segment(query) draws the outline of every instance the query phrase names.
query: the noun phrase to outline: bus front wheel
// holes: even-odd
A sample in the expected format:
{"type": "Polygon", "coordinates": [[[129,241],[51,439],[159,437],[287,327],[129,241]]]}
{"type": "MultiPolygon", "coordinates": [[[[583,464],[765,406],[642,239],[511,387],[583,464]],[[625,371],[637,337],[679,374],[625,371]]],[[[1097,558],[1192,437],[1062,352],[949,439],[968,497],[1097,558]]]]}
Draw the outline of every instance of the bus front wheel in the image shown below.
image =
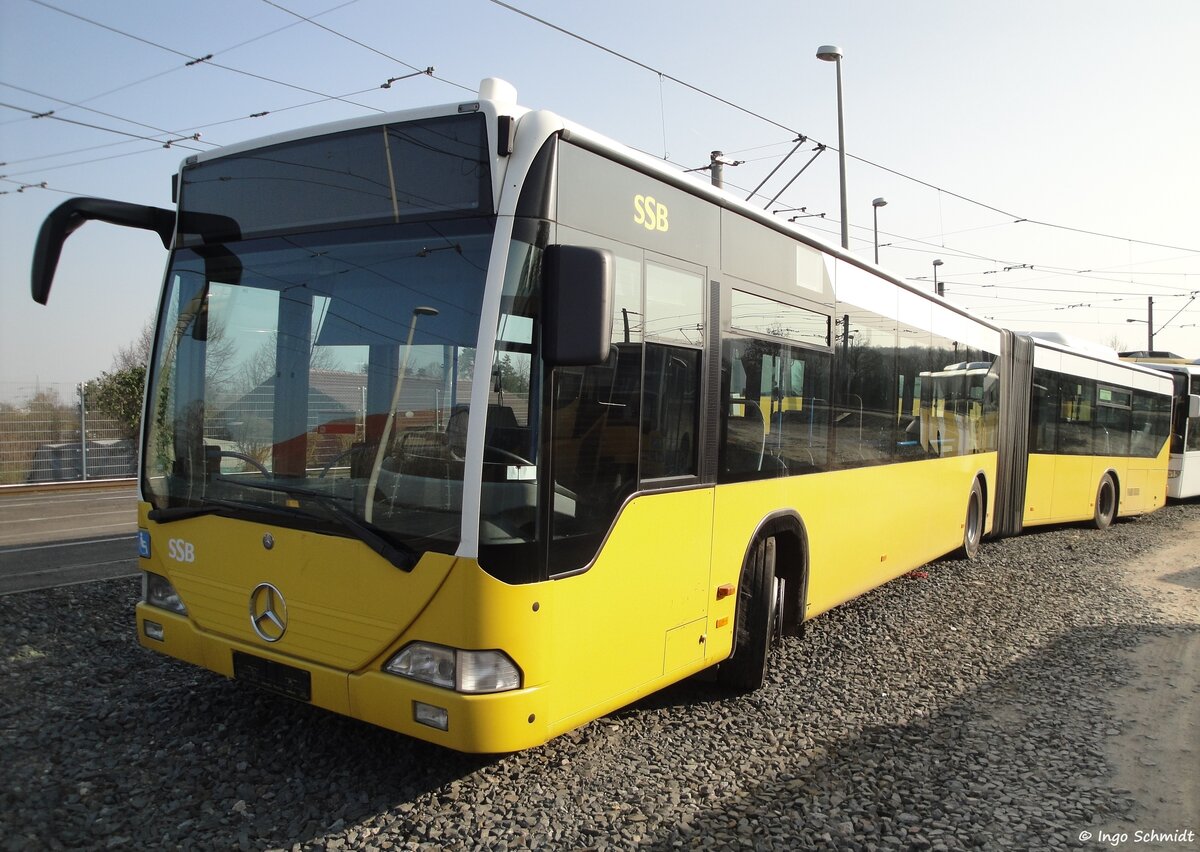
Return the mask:
{"type": "Polygon", "coordinates": [[[1111,473],[1105,473],[1100,481],[1097,492],[1093,522],[1096,529],[1102,530],[1111,526],[1116,515],[1117,507],[1117,491],[1115,482],[1111,473]]]}
{"type": "Polygon", "coordinates": [[[739,583],[737,611],[735,617],[735,642],[733,655],[718,666],[718,681],[727,688],[747,692],[757,690],[764,682],[770,648],[781,638],[782,602],[784,598],[783,580],[775,575],[776,545],[774,537],[758,538],[749,550],[739,583]]]}

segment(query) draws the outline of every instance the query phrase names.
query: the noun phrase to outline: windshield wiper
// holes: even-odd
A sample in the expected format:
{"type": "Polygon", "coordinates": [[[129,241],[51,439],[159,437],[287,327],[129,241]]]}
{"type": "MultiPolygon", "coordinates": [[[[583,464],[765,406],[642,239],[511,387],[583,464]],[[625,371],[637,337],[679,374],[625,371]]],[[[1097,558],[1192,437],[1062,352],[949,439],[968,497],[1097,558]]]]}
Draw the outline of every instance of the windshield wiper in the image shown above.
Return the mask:
{"type": "Polygon", "coordinates": [[[212,514],[218,514],[230,510],[241,510],[242,506],[232,502],[207,499],[204,504],[192,506],[179,506],[160,508],[152,508],[148,514],[148,519],[158,523],[167,523],[212,514]]]}
{"type": "MultiPolygon", "coordinates": [[[[307,498],[323,509],[327,515],[365,544],[396,567],[407,572],[413,569],[420,557],[420,553],[405,543],[389,541],[373,526],[360,519],[342,507],[330,496],[318,491],[300,486],[276,482],[235,480],[235,484],[240,487],[277,492],[307,498]]],[[[219,478],[231,482],[224,477],[219,478]]]]}

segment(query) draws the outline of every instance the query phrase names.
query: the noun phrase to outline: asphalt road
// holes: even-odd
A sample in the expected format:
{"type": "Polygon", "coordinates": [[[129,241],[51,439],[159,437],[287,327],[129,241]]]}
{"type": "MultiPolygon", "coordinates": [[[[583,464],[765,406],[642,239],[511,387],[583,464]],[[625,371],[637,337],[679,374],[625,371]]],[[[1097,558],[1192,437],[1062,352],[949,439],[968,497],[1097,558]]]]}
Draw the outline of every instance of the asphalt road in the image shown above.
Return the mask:
{"type": "Polygon", "coordinates": [[[0,595],[115,577],[136,575],[137,571],[136,531],[137,492],[132,484],[82,490],[17,491],[0,493],[0,595]]]}

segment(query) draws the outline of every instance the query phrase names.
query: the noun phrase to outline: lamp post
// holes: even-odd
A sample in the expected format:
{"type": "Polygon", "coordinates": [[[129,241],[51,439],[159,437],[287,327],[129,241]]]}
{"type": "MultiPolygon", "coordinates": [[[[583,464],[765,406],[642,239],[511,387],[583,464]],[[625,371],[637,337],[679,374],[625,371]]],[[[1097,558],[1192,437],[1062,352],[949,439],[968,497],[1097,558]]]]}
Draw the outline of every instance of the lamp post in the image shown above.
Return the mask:
{"type": "Polygon", "coordinates": [[[848,223],[845,148],[841,64],[843,53],[840,47],[832,45],[824,45],[818,48],[816,55],[820,60],[834,62],[836,67],[838,133],[841,219],[841,234],[842,248],[849,250],[848,223]]]}
{"type": "Polygon", "coordinates": [[[877,266],[879,263],[878,223],[878,209],[888,204],[887,200],[882,197],[878,197],[872,200],[874,223],[874,261],[877,266]]]}
{"type": "Polygon", "coordinates": [[[1145,322],[1147,325],[1147,352],[1153,352],[1154,348],[1153,309],[1153,297],[1147,297],[1148,305],[1148,315],[1146,320],[1135,318],[1127,318],[1126,323],[1136,323],[1145,322]]]}
{"type": "Polygon", "coordinates": [[[938,267],[943,266],[943,261],[940,259],[935,259],[932,263],[933,268],[934,290],[936,295],[944,297],[944,286],[938,282],[938,267]]]}

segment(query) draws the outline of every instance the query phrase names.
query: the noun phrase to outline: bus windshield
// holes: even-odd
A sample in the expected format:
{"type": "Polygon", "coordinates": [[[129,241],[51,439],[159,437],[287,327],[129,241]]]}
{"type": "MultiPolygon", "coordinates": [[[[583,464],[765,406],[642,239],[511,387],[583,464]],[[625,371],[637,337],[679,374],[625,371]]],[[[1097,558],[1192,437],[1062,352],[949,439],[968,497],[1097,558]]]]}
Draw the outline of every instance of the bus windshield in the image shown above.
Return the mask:
{"type": "Polygon", "coordinates": [[[178,249],[169,268],[148,392],[148,421],[143,464],[144,493],[162,520],[208,511],[240,516],[269,515],[270,521],[368,539],[378,535],[406,548],[452,551],[460,537],[464,448],[445,446],[452,419],[469,400],[486,269],[495,220],[487,217],[343,228],[178,249]]]}

